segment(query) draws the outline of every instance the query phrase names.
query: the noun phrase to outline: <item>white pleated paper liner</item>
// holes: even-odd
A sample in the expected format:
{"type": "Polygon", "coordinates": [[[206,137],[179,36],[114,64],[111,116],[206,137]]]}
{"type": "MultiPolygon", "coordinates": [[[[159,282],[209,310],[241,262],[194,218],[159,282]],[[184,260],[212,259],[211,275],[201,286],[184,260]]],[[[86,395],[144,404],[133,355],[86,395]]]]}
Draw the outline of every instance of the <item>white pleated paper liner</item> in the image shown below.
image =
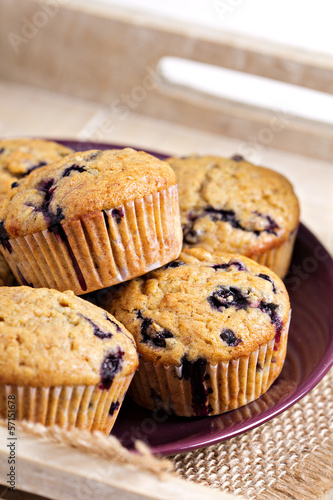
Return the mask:
{"type": "Polygon", "coordinates": [[[23,285],[51,288],[61,291],[70,290],[79,295],[111,286],[144,274],[176,259],[181,251],[182,237],[177,186],[175,185],[163,191],[124,204],[116,208],[87,215],[80,219],[66,221],[55,231],[46,230],[9,240],[8,244],[1,246],[1,250],[18,282],[23,285]]]}
{"type": "Polygon", "coordinates": [[[161,407],[168,413],[186,417],[216,415],[239,408],[255,400],[266,392],[281,372],[286,355],[289,322],[282,328],[280,338],[276,337],[256,350],[245,356],[230,361],[213,364],[206,363],[198,377],[198,372],[191,377],[184,376],[184,365],[172,366],[140,360],[139,369],[136,373],[129,390],[130,396],[140,405],[151,410],[161,407]]]}
{"type": "Polygon", "coordinates": [[[52,426],[56,425],[62,428],[69,429],[76,427],[80,429],[97,430],[107,435],[110,433],[118,414],[120,408],[133,376],[120,377],[114,382],[109,390],[102,389],[98,386],[71,386],[37,387],[10,385],[0,384],[0,418],[7,419],[14,402],[15,420],[24,420],[35,423],[40,423],[46,426],[52,426]]]}
{"type": "Polygon", "coordinates": [[[291,260],[295,242],[297,234],[297,229],[290,234],[288,239],[280,245],[264,253],[257,255],[250,255],[249,257],[254,260],[260,264],[269,268],[274,272],[282,279],[285,277],[289,268],[291,260]]]}

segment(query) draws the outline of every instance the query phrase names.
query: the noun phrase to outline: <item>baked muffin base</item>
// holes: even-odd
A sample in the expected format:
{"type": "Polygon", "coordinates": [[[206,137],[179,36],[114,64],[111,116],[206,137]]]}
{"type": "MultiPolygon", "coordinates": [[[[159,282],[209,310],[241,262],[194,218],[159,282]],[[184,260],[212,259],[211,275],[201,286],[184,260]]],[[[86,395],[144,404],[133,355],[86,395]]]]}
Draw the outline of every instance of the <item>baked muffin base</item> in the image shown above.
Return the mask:
{"type": "Polygon", "coordinates": [[[256,255],[249,255],[249,258],[256,261],[260,264],[269,268],[274,272],[282,279],[285,277],[288,271],[290,264],[297,234],[297,228],[292,232],[291,232],[288,239],[277,247],[264,253],[256,255]]]}
{"type": "Polygon", "coordinates": [[[286,355],[289,322],[282,328],[280,338],[276,337],[253,352],[248,356],[244,356],[226,363],[222,362],[215,365],[207,363],[204,371],[195,370],[192,377],[186,379],[183,375],[183,367],[169,366],[140,359],[139,369],[135,375],[129,393],[136,403],[151,410],[157,407],[163,408],[167,413],[186,417],[216,415],[241,407],[253,401],[266,392],[281,372],[286,355]]]}
{"type": "Polygon", "coordinates": [[[133,375],[120,378],[112,384],[110,390],[100,389],[98,385],[94,386],[68,386],[46,387],[37,387],[10,385],[0,385],[0,418],[7,419],[8,415],[8,401],[15,404],[15,420],[24,420],[35,423],[40,423],[46,426],[52,426],[56,425],[62,428],[69,429],[75,427],[92,431],[97,430],[107,435],[109,434],[113,426],[133,375]],[[9,396],[15,397],[10,399],[9,396]]]}
{"type": "Polygon", "coordinates": [[[76,220],[65,221],[53,231],[47,230],[9,240],[1,250],[17,280],[21,284],[40,288],[43,287],[56,289],[60,291],[71,290],[78,295],[105,288],[141,275],[159,267],[177,258],[181,250],[182,235],[179,211],[177,185],[166,190],[158,192],[107,211],[93,213],[76,220]]]}

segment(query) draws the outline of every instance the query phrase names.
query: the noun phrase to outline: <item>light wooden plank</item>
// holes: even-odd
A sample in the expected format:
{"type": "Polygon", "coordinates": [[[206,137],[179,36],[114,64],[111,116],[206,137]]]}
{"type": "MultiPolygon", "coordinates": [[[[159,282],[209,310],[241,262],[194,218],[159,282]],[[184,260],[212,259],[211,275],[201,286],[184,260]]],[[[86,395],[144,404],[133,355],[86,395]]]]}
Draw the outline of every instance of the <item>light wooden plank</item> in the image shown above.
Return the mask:
{"type": "Polygon", "coordinates": [[[330,160],[333,155],[333,125],[286,114],[283,110],[273,111],[204,94],[192,89],[164,84],[158,87],[155,92],[149,92],[146,99],[136,105],[136,111],[157,118],[162,118],[167,121],[179,123],[214,133],[245,140],[252,136],[274,148],[292,152],[325,160],[330,160]]]}
{"type": "Polygon", "coordinates": [[[285,152],[263,144],[255,133],[249,135],[247,140],[233,139],[226,136],[199,131],[194,128],[146,117],[132,113],[123,118],[106,108],[96,115],[93,123],[89,123],[79,132],[80,137],[97,141],[116,143],[163,152],[169,155],[177,155],[181,156],[193,154],[207,155],[231,156],[236,153],[242,154],[250,161],[276,170],[286,176],[293,184],[301,204],[301,219],[317,236],[333,255],[333,173],[332,162],[317,160],[300,155],[285,152]]]}
{"type": "MultiPolygon", "coordinates": [[[[7,61],[9,56],[11,64],[2,70],[4,74],[23,77],[24,70],[30,69],[25,78],[32,78],[31,62],[36,62],[36,57],[42,54],[46,57],[46,49],[52,50],[52,54],[58,56],[50,68],[50,60],[45,69],[39,60],[38,73],[52,78],[57,70],[66,69],[72,77],[75,71],[78,77],[93,61],[85,60],[86,68],[79,68],[74,55],[78,56],[84,45],[93,42],[90,51],[101,49],[95,53],[95,67],[98,71],[97,77],[104,68],[98,67],[105,54],[109,54],[109,62],[105,60],[108,65],[125,58],[131,55],[131,68],[118,68],[118,75],[109,74],[109,78],[126,88],[126,80],[117,76],[127,73],[141,74],[147,63],[154,66],[164,54],[187,58],[259,75],[332,93],[333,89],[332,73],[333,69],[333,60],[329,55],[316,53],[267,41],[258,40],[244,35],[230,33],[220,30],[168,19],[146,12],[144,13],[114,5],[102,6],[94,2],[66,1],[63,8],[43,9],[42,4],[49,4],[48,0],[2,0],[3,13],[0,28],[7,36],[7,42],[4,55],[7,61]],[[30,26],[31,36],[28,43],[20,43],[17,58],[13,50],[14,41],[8,36],[8,32],[24,36],[24,24],[23,15],[32,23],[37,26],[37,30],[30,26]],[[75,37],[72,28],[69,33],[69,24],[75,15],[75,37]],[[62,67],[54,67],[60,64],[59,57],[60,53],[63,59],[62,67]],[[18,62],[23,63],[23,67],[19,69],[18,62]]],[[[57,7],[63,2],[55,3],[57,7]]]]}
{"type": "MultiPolygon", "coordinates": [[[[56,500],[82,500],[94,498],[101,500],[121,499],[126,500],[174,500],[175,496],[184,500],[233,500],[239,497],[185,481],[174,476],[166,475],[164,479],[160,479],[155,475],[147,472],[114,465],[107,460],[77,451],[69,447],[40,440],[23,433],[19,433],[17,443],[18,470],[17,481],[17,487],[56,500]]],[[[8,449],[6,447],[8,433],[6,428],[0,426],[0,483],[6,483],[8,449]]]]}
{"type": "Polygon", "coordinates": [[[263,144],[258,134],[250,133],[245,140],[231,138],[224,135],[204,132],[191,127],[143,116],[132,112],[121,115],[107,107],[48,91],[41,91],[29,86],[15,85],[0,81],[0,136],[25,135],[45,137],[65,137],[116,143],[163,152],[170,155],[211,154],[230,156],[237,152],[242,154],[251,161],[275,169],[288,177],[294,185],[301,202],[301,216],[303,221],[323,242],[333,254],[333,174],[332,161],[328,162],[282,151],[263,144]]]}
{"type": "Polygon", "coordinates": [[[81,99],[77,99],[69,96],[63,95],[29,86],[2,81],[0,81],[0,136],[4,137],[21,136],[35,136],[42,135],[46,137],[73,137],[79,132],[83,124],[92,118],[98,108],[97,104],[81,99]]]}
{"type": "MultiPolygon", "coordinates": [[[[250,133],[261,134],[263,129],[269,128],[274,116],[265,110],[206,96],[193,90],[178,88],[163,84],[156,72],[158,63],[165,55],[185,58],[236,70],[255,74],[331,93],[333,92],[333,58],[323,54],[315,54],[245,37],[165,19],[152,15],[144,14],[115,7],[102,8],[92,2],[68,2],[60,8],[58,2],[52,14],[48,14],[49,3],[44,0],[3,0],[0,21],[0,34],[4,39],[0,77],[11,80],[114,106],[129,100],[132,111],[218,133],[246,139],[250,133]]],[[[271,136],[271,146],[328,160],[333,156],[333,128],[326,124],[293,117],[289,117],[279,132],[271,136]]]]}
{"type": "Polygon", "coordinates": [[[170,155],[211,154],[230,156],[237,152],[257,164],[265,165],[278,171],[287,176],[293,183],[301,202],[302,219],[333,253],[333,172],[332,163],[308,158],[303,155],[287,153],[263,144],[258,134],[250,133],[245,140],[235,139],[219,134],[204,132],[191,127],[143,116],[132,112],[122,115],[105,106],[47,91],[41,91],[29,86],[15,85],[0,81],[0,136],[22,135],[48,137],[69,137],[116,143],[160,151],[170,155]]]}

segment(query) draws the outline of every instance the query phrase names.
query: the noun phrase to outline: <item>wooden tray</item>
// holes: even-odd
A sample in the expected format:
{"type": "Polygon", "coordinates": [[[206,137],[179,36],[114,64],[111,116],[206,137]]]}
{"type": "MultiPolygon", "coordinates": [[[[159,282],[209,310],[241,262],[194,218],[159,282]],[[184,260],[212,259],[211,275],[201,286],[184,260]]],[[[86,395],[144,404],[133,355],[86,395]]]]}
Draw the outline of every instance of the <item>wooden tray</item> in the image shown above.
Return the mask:
{"type": "MultiPolygon", "coordinates": [[[[1,112],[0,133],[4,135],[68,136],[134,145],[167,153],[180,154],[211,152],[228,155],[235,153],[243,143],[250,144],[253,136],[259,139],[263,130],[272,128],[273,115],[271,111],[211,97],[188,89],[172,87],[157,76],[157,84],[144,101],[136,103],[135,108],[127,110],[130,116],[125,121],[113,112],[112,105],[122,94],[131,93],[134,87],[141,84],[147,75],[147,66],[157,72],[158,63],[163,56],[175,56],[209,63],[236,70],[259,75],[331,93],[333,89],[333,64],[330,58],[255,40],[201,28],[120,9],[97,8],[92,2],[84,6],[69,1],[53,15],[49,15],[47,23],[15,53],[10,43],[5,44],[2,51],[0,108],[1,112]]],[[[151,474],[132,471],[111,465],[108,461],[59,445],[42,442],[22,433],[18,443],[19,471],[17,488],[57,499],[86,498],[79,488],[87,480],[91,498],[172,498],[177,494],[185,498],[231,498],[222,493],[179,480],[161,482],[151,474]],[[105,472],[96,476],[96,466],[105,472]]],[[[262,161],[284,173],[296,184],[303,210],[303,219],[332,252],[333,246],[330,217],[333,207],[331,200],[332,170],[329,165],[333,152],[333,130],[327,124],[291,117],[281,131],[274,133],[268,147],[259,140],[262,161]]],[[[0,31],[8,43],[8,33],[22,33],[22,17],[31,20],[49,2],[30,0],[12,0],[1,4],[0,31]]],[[[0,427],[0,483],[6,485],[7,464],[6,429],[0,427]]],[[[0,491],[3,498],[10,494],[0,491]]]]}
{"type": "Polygon", "coordinates": [[[7,42],[2,48],[0,78],[27,84],[102,103],[119,112],[117,116],[130,111],[254,142],[251,149],[264,142],[269,146],[331,161],[333,153],[333,128],[328,124],[288,115],[257,107],[215,98],[191,89],[169,84],[159,72],[159,63],[162,58],[169,56],[201,62],[289,83],[328,93],[333,93],[333,60],[329,56],[225,32],[221,30],[201,27],[113,6],[104,6],[94,2],[81,1],[51,2],[57,5],[51,9],[47,0],[13,0],[1,3],[0,30],[7,42]]]}

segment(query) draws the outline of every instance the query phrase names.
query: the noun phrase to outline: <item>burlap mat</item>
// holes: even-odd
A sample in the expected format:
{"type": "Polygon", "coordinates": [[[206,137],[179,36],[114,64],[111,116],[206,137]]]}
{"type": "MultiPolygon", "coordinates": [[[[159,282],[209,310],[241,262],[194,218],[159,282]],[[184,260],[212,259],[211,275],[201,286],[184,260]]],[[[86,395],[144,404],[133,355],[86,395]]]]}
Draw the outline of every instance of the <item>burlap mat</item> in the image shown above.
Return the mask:
{"type": "Polygon", "coordinates": [[[333,368],[321,382],[321,383],[304,398],[294,406],[269,422],[251,431],[222,443],[196,451],[177,455],[172,458],[177,472],[183,478],[239,495],[249,499],[312,500],[319,498],[333,487],[333,368]]]}

